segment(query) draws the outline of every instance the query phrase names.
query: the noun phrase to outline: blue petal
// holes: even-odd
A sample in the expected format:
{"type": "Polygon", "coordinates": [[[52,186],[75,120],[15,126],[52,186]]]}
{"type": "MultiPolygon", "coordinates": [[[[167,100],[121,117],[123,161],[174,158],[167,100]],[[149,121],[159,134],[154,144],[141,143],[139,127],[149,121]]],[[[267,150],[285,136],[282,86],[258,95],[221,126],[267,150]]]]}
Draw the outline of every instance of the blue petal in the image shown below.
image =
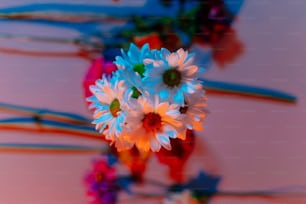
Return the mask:
{"type": "Polygon", "coordinates": [[[135,58],[137,62],[140,56],[140,52],[138,48],[135,44],[132,43],[130,46],[128,53],[128,57],[129,56],[131,60],[135,60],[135,58]]]}
{"type": "Polygon", "coordinates": [[[173,97],[173,100],[178,104],[182,106],[184,105],[184,97],[183,93],[179,88],[176,93],[173,97]]]}
{"type": "Polygon", "coordinates": [[[112,117],[113,116],[109,113],[105,113],[107,114],[104,114],[98,118],[94,120],[95,123],[99,123],[104,122],[105,123],[109,121],[112,117]]]}
{"type": "Polygon", "coordinates": [[[147,43],[144,45],[143,45],[142,49],[141,47],[140,59],[144,59],[149,52],[149,44],[147,43]]]}
{"type": "Polygon", "coordinates": [[[161,100],[165,100],[169,98],[170,94],[170,91],[166,89],[162,90],[158,93],[158,94],[161,99],[161,100]]]}

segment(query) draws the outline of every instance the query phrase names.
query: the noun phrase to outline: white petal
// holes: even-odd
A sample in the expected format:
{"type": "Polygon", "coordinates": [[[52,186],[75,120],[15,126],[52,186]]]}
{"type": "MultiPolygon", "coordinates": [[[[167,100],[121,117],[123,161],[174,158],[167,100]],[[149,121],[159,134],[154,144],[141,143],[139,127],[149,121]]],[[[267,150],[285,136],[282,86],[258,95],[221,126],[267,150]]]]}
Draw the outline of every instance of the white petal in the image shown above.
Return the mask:
{"type": "Polygon", "coordinates": [[[169,56],[168,60],[168,64],[170,68],[174,68],[178,66],[178,61],[179,57],[177,53],[173,53],[169,56]]]}
{"type": "Polygon", "coordinates": [[[169,105],[167,102],[162,102],[164,103],[159,103],[161,104],[157,105],[156,110],[157,113],[162,116],[168,111],[169,105]]]}
{"type": "Polygon", "coordinates": [[[178,64],[179,66],[184,64],[185,61],[187,57],[188,53],[187,51],[185,52],[182,48],[178,50],[177,53],[179,56],[178,64]]]}
{"type": "Polygon", "coordinates": [[[144,65],[148,65],[154,63],[155,60],[150,58],[145,58],[143,61],[144,65]]]}
{"type": "Polygon", "coordinates": [[[184,69],[184,75],[189,76],[189,77],[193,75],[198,71],[198,67],[194,65],[186,67],[184,69]]]}
{"type": "Polygon", "coordinates": [[[112,119],[114,117],[109,113],[107,113],[103,115],[98,118],[97,118],[93,121],[96,125],[96,123],[101,123],[101,122],[105,123],[112,119]]]}
{"type": "Polygon", "coordinates": [[[177,136],[177,132],[175,128],[169,125],[165,125],[163,128],[164,134],[171,138],[176,138],[177,136]]]}
{"type": "Polygon", "coordinates": [[[188,56],[184,63],[184,66],[190,66],[194,61],[194,54],[188,54],[188,56]]]}
{"type": "Polygon", "coordinates": [[[154,153],[155,152],[159,151],[161,147],[161,145],[154,136],[153,139],[152,137],[150,143],[151,149],[154,153]]]}
{"type": "Polygon", "coordinates": [[[163,134],[157,134],[157,138],[161,145],[168,150],[171,150],[171,146],[169,138],[165,135],[163,134]]]}

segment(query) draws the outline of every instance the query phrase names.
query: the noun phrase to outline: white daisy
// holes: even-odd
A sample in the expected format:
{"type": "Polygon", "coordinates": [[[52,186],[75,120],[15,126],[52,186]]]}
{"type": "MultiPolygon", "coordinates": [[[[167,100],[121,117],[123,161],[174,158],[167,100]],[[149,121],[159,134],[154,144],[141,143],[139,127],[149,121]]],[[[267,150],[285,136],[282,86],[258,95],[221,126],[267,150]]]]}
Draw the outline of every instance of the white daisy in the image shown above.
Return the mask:
{"type": "MultiPolygon", "coordinates": [[[[183,123],[187,129],[202,130],[203,130],[203,125],[205,117],[206,117],[207,111],[205,108],[207,106],[206,101],[205,91],[202,89],[195,92],[196,93],[186,95],[184,105],[180,107],[180,113],[182,114],[183,118],[183,123]]],[[[179,138],[184,140],[185,138],[185,134],[179,136],[179,138]]]]}
{"type": "Polygon", "coordinates": [[[105,77],[97,81],[95,85],[90,86],[90,91],[94,94],[86,100],[92,103],[90,106],[90,108],[95,110],[93,115],[94,119],[92,123],[96,125],[96,129],[101,133],[104,134],[106,139],[109,140],[121,149],[128,148],[132,146],[129,142],[122,140],[122,133],[126,120],[126,116],[128,112],[128,101],[126,92],[127,88],[124,80],[119,80],[116,72],[110,80],[105,77]]]}
{"type": "Polygon", "coordinates": [[[194,59],[194,54],[188,54],[188,52],[181,49],[173,53],[163,48],[160,53],[160,59],[146,59],[144,63],[152,63],[153,67],[147,72],[147,76],[145,79],[145,83],[147,87],[154,88],[153,94],[157,94],[164,100],[168,100],[179,104],[184,106],[184,97],[186,94],[190,94],[194,93],[198,90],[202,89],[201,83],[197,80],[198,68],[197,66],[192,64],[194,59]]]}
{"type": "Polygon", "coordinates": [[[150,149],[153,151],[159,151],[162,145],[165,149],[171,150],[170,139],[168,138],[177,138],[182,126],[179,109],[179,106],[176,104],[170,104],[167,102],[159,102],[158,96],[156,95],[153,101],[149,96],[140,96],[134,104],[133,110],[128,114],[127,119],[129,128],[125,134],[126,137],[129,142],[135,143],[137,148],[143,151],[149,151],[150,149]]]}

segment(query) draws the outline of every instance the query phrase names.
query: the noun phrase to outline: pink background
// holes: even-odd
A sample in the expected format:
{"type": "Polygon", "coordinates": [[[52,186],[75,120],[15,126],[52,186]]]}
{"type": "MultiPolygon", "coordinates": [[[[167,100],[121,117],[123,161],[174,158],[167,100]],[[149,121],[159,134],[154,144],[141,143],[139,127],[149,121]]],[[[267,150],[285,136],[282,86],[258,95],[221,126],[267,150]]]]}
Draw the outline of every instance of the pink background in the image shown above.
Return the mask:
{"type": "MultiPolygon", "coordinates": [[[[206,130],[197,134],[197,148],[188,164],[186,172],[187,176],[195,176],[201,167],[207,171],[221,174],[223,178],[219,189],[228,190],[253,190],[295,185],[306,185],[306,165],[305,161],[306,149],[306,106],[305,102],[306,74],[306,33],[306,2],[301,0],[252,0],[246,1],[234,26],[240,39],[245,45],[244,54],[233,63],[221,68],[214,65],[206,74],[207,78],[276,88],[298,95],[298,102],[294,105],[226,96],[209,95],[208,106],[210,113],[205,124],[206,130]]],[[[82,79],[89,65],[88,61],[78,58],[33,57],[0,53],[0,101],[9,103],[74,112],[90,117],[83,99],[82,79]]],[[[86,204],[85,189],[82,182],[83,175],[90,167],[90,161],[96,154],[78,154],[74,155],[56,154],[34,154],[0,153],[0,203],[11,204],[21,203],[28,204],[86,204]]],[[[62,135],[25,133],[21,132],[1,131],[0,142],[42,142],[72,144],[86,144],[97,145],[96,141],[62,135]]],[[[63,36],[70,37],[79,36],[74,31],[43,26],[0,22],[1,32],[36,34],[47,36],[63,36]]],[[[287,198],[276,200],[250,198],[242,199],[219,196],[212,200],[211,204],[246,203],[306,203],[306,198],[287,198]]],[[[0,39],[0,46],[21,47],[37,50],[74,50],[75,48],[65,45],[28,44],[23,42],[9,41],[0,39]]],[[[146,176],[163,178],[166,174],[166,169],[156,165],[156,159],[152,158],[146,176]]],[[[0,7],[17,4],[17,1],[2,0],[0,7]]],[[[7,116],[1,113],[1,117],[7,116]]]]}

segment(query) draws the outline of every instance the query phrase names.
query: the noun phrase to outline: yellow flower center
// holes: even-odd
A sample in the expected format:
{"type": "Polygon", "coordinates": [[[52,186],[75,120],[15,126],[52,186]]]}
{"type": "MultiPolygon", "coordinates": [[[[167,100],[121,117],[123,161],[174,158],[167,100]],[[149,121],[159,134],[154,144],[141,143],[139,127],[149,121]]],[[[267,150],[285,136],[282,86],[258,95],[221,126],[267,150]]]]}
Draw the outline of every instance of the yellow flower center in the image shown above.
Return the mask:
{"type": "Polygon", "coordinates": [[[182,106],[179,108],[180,113],[185,114],[186,114],[188,110],[188,106],[186,105],[182,106]]]}
{"type": "Polygon", "coordinates": [[[181,74],[177,69],[173,68],[166,70],[163,74],[163,82],[167,85],[172,88],[173,87],[180,85],[181,79],[182,79],[181,74]]]}
{"type": "Polygon", "coordinates": [[[109,108],[111,113],[113,116],[113,117],[117,117],[118,113],[121,109],[120,108],[120,103],[118,99],[114,99],[110,104],[109,108]]]}
{"type": "Polygon", "coordinates": [[[153,112],[149,112],[151,113],[146,114],[143,119],[142,121],[143,123],[143,127],[144,127],[146,131],[151,132],[151,131],[155,131],[159,130],[162,126],[161,116],[158,114],[153,112]]]}
{"type": "Polygon", "coordinates": [[[133,70],[138,73],[141,77],[144,77],[145,68],[144,64],[138,63],[140,64],[136,64],[133,66],[133,70]]]}
{"type": "Polygon", "coordinates": [[[136,98],[136,99],[141,95],[142,95],[140,91],[135,87],[132,87],[132,92],[133,90],[131,97],[136,98]]]}

